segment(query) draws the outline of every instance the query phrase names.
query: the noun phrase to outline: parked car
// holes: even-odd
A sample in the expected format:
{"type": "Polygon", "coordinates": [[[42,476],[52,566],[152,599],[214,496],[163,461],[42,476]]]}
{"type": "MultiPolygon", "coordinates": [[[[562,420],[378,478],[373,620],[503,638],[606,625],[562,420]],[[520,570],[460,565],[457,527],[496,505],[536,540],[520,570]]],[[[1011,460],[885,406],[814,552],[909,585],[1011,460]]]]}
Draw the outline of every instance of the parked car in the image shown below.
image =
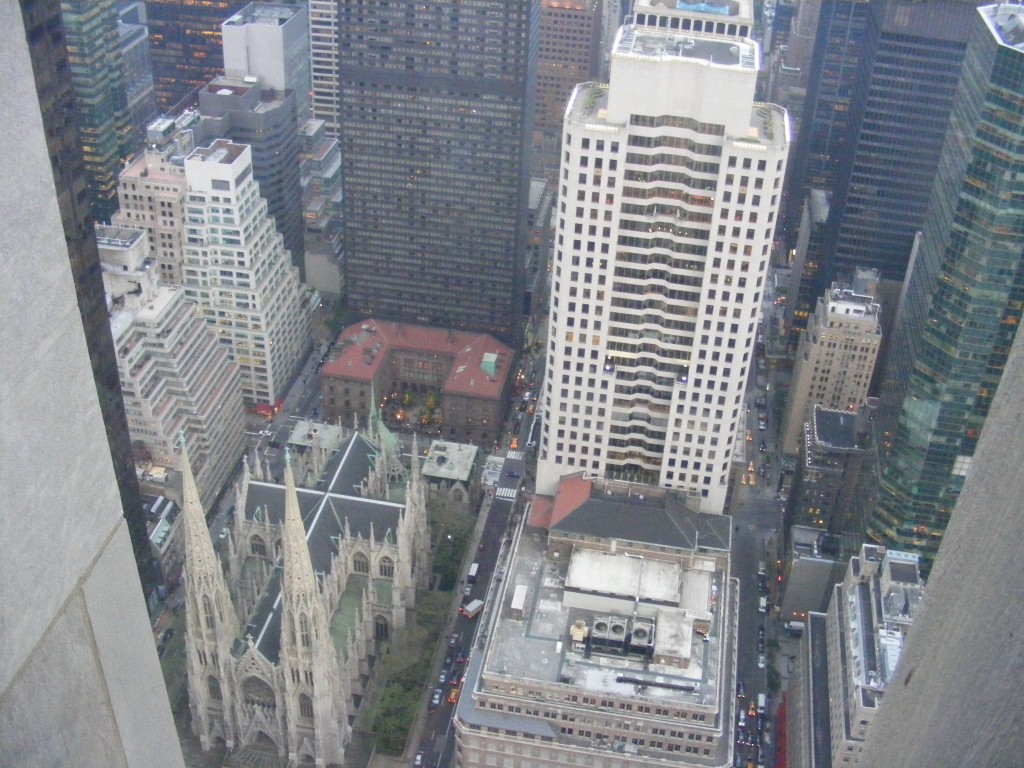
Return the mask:
{"type": "Polygon", "coordinates": [[[418,768],[424,764],[424,753],[421,751],[416,754],[412,765],[418,768]]]}

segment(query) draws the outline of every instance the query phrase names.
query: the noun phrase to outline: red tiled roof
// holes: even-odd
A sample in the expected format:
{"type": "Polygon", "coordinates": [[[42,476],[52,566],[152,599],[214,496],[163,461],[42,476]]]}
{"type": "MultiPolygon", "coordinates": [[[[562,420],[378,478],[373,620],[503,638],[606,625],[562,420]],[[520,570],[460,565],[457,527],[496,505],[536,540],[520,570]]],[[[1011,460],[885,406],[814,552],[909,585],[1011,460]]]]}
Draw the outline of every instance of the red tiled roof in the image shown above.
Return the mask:
{"type": "Polygon", "coordinates": [[[548,528],[555,526],[576,510],[591,497],[593,481],[582,477],[561,479],[556,493],[548,528]]]}
{"type": "Polygon", "coordinates": [[[407,324],[399,324],[369,319],[350,326],[343,331],[337,341],[336,348],[341,350],[334,359],[326,363],[322,371],[322,376],[364,381],[369,381],[374,378],[388,353],[394,350],[404,350],[433,353],[452,359],[452,364],[441,394],[472,396],[491,399],[499,397],[511,369],[512,350],[490,335],[472,332],[452,331],[407,324]],[[481,367],[484,356],[489,353],[497,355],[496,375],[490,378],[481,367]]]}
{"type": "Polygon", "coordinates": [[[535,495],[530,510],[530,516],[527,522],[528,526],[545,529],[549,528],[553,506],[553,497],[535,495]]]}

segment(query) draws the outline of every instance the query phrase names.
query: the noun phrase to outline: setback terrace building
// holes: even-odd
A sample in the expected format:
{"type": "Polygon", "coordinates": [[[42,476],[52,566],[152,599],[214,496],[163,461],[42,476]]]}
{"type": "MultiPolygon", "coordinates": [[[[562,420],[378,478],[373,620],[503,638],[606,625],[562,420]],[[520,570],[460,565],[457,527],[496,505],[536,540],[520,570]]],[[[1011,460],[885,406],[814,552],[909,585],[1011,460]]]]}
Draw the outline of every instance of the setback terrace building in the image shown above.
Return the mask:
{"type": "Polygon", "coordinates": [[[804,428],[813,406],[819,405],[832,410],[854,410],[862,404],[868,393],[882,339],[879,304],[871,297],[835,284],[818,300],[816,310],[799,342],[792,383],[789,390],[783,428],[783,451],[793,455],[800,451],[804,428]]]}
{"type": "Polygon", "coordinates": [[[214,331],[241,371],[243,399],[248,407],[278,403],[312,346],[312,308],[319,300],[304,288],[286,250],[253,174],[251,148],[218,138],[208,147],[196,149],[183,161],[188,192],[185,223],[184,282],[186,297],[196,304],[200,315],[214,331]]]}
{"type": "Polygon", "coordinates": [[[184,433],[189,449],[202,503],[210,506],[228,482],[245,449],[246,437],[239,371],[213,331],[203,321],[181,286],[161,285],[143,230],[100,225],[96,231],[105,288],[111,312],[110,320],[132,446],[144,449],[154,464],[167,469],[178,469],[180,456],[174,449],[184,433]]]}

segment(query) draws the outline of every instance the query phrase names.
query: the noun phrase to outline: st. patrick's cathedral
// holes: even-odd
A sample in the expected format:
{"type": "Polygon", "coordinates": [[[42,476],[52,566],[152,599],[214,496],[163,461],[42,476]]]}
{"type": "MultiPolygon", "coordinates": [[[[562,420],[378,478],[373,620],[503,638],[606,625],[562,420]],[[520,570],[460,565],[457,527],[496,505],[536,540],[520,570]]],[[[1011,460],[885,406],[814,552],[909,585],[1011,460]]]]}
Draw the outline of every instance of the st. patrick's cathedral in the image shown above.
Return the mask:
{"type": "Polygon", "coordinates": [[[192,726],[205,749],[220,739],[231,749],[252,745],[275,750],[291,764],[335,765],[342,762],[357,707],[370,677],[370,663],[380,643],[405,625],[407,610],[413,608],[417,589],[427,588],[429,576],[429,539],[424,487],[416,459],[407,474],[402,467],[396,439],[372,420],[367,437],[357,432],[342,441],[333,455],[318,444],[287,458],[283,485],[262,480],[263,473],[246,462],[236,493],[233,522],[227,543],[227,573],[212,544],[187,454],[182,457],[186,567],[187,667],[192,726]],[[297,487],[296,478],[315,487],[297,487]]]}

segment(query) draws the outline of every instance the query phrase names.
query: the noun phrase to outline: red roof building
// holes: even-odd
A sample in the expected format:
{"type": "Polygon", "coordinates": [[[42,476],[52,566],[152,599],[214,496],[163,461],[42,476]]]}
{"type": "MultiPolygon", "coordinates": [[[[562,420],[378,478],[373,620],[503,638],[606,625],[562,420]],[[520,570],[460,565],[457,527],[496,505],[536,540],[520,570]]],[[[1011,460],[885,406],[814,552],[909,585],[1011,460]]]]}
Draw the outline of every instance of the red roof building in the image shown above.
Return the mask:
{"type": "MultiPolygon", "coordinates": [[[[501,428],[503,411],[511,381],[512,350],[491,335],[369,320],[347,327],[336,341],[334,357],[321,370],[321,390],[324,414],[331,419],[340,418],[343,424],[366,419],[371,407],[371,391],[380,402],[390,398],[395,408],[403,395],[410,393],[416,405],[422,405],[426,396],[436,394],[439,401],[426,428],[447,438],[471,441],[494,440],[501,428]]],[[[415,421],[411,413],[402,416],[415,421]]]]}

